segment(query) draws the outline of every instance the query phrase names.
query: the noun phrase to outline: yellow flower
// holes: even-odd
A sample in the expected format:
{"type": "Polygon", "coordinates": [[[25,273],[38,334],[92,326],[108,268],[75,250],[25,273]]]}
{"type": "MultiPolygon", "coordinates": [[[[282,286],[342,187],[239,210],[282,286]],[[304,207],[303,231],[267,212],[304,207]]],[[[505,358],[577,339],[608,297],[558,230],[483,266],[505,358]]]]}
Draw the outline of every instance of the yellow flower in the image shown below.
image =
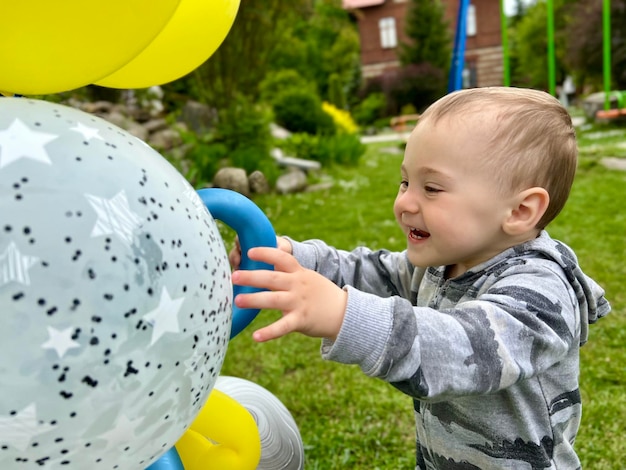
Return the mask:
{"type": "Polygon", "coordinates": [[[323,102],[322,107],[324,112],[331,116],[336,126],[340,132],[351,134],[356,134],[360,130],[348,111],[342,110],[327,102],[323,102]]]}

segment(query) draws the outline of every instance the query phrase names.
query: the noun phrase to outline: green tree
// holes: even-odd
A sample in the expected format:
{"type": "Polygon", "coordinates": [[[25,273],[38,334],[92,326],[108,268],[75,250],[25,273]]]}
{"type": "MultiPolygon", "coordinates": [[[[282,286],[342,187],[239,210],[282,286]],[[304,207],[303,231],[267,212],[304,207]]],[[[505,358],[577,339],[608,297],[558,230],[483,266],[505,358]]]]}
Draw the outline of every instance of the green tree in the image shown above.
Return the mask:
{"type": "MultiPolygon", "coordinates": [[[[568,25],[566,33],[567,38],[565,59],[568,65],[576,71],[579,87],[586,82],[596,88],[601,89],[603,80],[603,60],[602,3],[596,0],[583,0],[572,7],[571,20],[568,25]]],[[[626,0],[611,0],[611,69],[613,86],[619,89],[626,89],[626,28],[626,0]]]]}
{"type": "MultiPolygon", "coordinates": [[[[512,84],[520,86],[524,86],[548,90],[548,64],[547,49],[548,45],[547,26],[547,6],[545,2],[539,2],[533,5],[528,6],[524,15],[516,24],[512,31],[511,52],[513,70],[512,77],[512,84]]],[[[569,71],[564,59],[566,52],[566,40],[565,31],[570,17],[568,13],[572,0],[554,0],[555,33],[555,47],[557,82],[561,82],[569,71]]]]}
{"type": "Polygon", "coordinates": [[[420,65],[426,63],[442,70],[447,74],[450,65],[451,53],[451,35],[444,14],[444,8],[440,0],[410,0],[405,23],[405,32],[410,41],[401,45],[400,52],[400,59],[403,66],[413,64],[420,65]]]}
{"type": "Polygon", "coordinates": [[[340,0],[313,0],[310,14],[299,17],[285,33],[284,37],[272,52],[270,59],[272,70],[286,68],[296,70],[302,76],[315,83],[318,91],[322,99],[329,100],[330,75],[336,74],[341,88],[348,94],[355,92],[359,85],[360,73],[360,46],[357,28],[347,11],[342,8],[340,0]]]}
{"type": "Polygon", "coordinates": [[[339,75],[336,73],[332,73],[329,78],[329,82],[328,101],[340,109],[345,109],[345,96],[342,84],[339,75]]]}
{"type": "Polygon", "coordinates": [[[307,13],[310,0],[291,0],[287,2],[279,0],[243,0],[240,5],[235,21],[225,40],[211,57],[188,77],[182,86],[194,97],[219,109],[226,108],[236,96],[243,95],[252,100],[258,97],[259,90],[258,86],[269,69],[269,58],[273,50],[282,40],[294,21],[307,13]]]}

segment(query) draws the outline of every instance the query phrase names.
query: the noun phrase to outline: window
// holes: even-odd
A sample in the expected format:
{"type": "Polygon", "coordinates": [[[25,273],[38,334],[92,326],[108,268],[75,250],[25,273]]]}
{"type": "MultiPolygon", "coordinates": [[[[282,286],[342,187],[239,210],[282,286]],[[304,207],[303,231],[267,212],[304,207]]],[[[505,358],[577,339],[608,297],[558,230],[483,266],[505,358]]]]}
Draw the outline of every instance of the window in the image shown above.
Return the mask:
{"type": "Polygon", "coordinates": [[[469,4],[468,6],[466,24],[466,34],[469,38],[469,36],[475,36],[477,33],[477,28],[476,9],[475,5],[469,4]]]}
{"type": "Polygon", "coordinates": [[[384,48],[393,48],[397,46],[397,42],[396,25],[395,18],[391,17],[387,17],[379,19],[379,24],[381,47],[384,48]]]}
{"type": "Polygon", "coordinates": [[[466,59],[465,63],[465,67],[462,73],[463,84],[462,87],[465,88],[473,88],[478,86],[477,77],[477,61],[474,59],[466,59]]]}

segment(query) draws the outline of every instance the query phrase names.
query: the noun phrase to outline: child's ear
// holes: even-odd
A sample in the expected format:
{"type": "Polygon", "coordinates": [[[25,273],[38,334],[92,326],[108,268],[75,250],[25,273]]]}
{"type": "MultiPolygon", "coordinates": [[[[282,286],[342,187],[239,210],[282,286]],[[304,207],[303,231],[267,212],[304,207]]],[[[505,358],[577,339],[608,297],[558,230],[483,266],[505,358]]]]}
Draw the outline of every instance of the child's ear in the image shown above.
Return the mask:
{"type": "Polygon", "coordinates": [[[547,209],[550,200],[548,192],[543,188],[537,187],[533,187],[517,194],[513,201],[513,205],[510,212],[503,223],[503,230],[510,235],[520,235],[535,229],[537,225],[547,209]]]}

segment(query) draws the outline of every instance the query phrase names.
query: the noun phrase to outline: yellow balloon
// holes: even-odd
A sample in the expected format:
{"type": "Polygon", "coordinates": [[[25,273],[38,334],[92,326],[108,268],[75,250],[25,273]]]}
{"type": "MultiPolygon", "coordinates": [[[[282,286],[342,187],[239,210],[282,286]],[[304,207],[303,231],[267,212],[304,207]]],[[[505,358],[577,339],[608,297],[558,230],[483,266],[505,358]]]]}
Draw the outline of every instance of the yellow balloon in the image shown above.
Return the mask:
{"type": "Polygon", "coordinates": [[[208,59],[222,43],[229,31],[235,19],[240,4],[239,0],[181,0],[180,5],[166,26],[154,40],[141,53],[125,66],[106,77],[96,82],[97,85],[114,88],[145,88],[170,82],[188,74],[208,59]]]}
{"type": "Polygon", "coordinates": [[[189,428],[178,441],[175,446],[185,470],[252,470],[256,469],[261,457],[261,445],[259,432],[254,418],[245,408],[232,398],[218,390],[213,389],[206,403],[189,428]]]}
{"type": "Polygon", "coordinates": [[[0,89],[10,93],[29,95],[55,93],[70,90],[93,83],[119,69],[140,53],[160,32],[174,13],[181,0],[61,0],[12,0],[3,3],[0,19],[0,89]]]}

